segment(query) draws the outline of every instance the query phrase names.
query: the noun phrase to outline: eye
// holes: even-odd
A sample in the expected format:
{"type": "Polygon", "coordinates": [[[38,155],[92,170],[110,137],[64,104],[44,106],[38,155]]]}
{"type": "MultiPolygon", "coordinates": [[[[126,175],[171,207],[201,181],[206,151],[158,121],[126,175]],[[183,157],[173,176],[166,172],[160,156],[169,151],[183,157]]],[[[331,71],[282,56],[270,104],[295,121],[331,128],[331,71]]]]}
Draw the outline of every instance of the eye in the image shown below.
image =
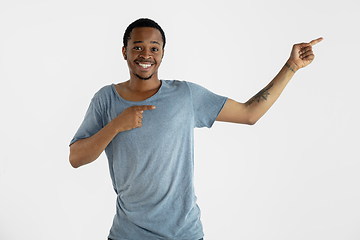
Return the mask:
{"type": "Polygon", "coordinates": [[[157,48],[153,47],[152,50],[154,52],[158,52],[160,50],[157,48]]]}
{"type": "Polygon", "coordinates": [[[137,50],[141,50],[141,47],[140,46],[136,46],[132,49],[137,50]]]}

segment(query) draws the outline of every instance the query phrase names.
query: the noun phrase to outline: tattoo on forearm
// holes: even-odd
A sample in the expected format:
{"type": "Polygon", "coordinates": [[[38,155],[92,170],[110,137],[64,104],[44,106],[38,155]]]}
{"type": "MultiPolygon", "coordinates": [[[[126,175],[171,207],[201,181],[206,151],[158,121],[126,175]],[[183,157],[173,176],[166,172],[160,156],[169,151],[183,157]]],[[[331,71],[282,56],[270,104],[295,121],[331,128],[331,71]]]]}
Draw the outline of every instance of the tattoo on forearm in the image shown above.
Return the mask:
{"type": "Polygon", "coordinates": [[[292,68],[291,67],[286,61],[285,66],[287,67],[293,72],[295,73],[295,70],[292,68]]]}
{"type": "Polygon", "coordinates": [[[263,101],[267,100],[267,99],[270,94],[268,91],[273,87],[273,84],[270,85],[262,90],[258,93],[250,100],[249,99],[248,105],[250,105],[255,102],[258,102],[259,103],[263,101]]]}

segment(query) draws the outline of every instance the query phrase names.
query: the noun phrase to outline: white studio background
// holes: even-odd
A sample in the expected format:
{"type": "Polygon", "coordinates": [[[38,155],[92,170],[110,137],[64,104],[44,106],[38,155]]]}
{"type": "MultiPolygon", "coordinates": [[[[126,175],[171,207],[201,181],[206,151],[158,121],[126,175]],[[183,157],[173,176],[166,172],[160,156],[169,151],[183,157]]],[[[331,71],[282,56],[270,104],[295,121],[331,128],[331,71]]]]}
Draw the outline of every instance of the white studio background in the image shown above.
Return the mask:
{"type": "Polygon", "coordinates": [[[204,226],[206,240],[233,239],[259,240],[318,239],[360,239],[360,173],[358,148],[359,124],[359,37],[358,25],[360,21],[357,1],[309,1],[290,2],[285,0],[271,1],[103,1],[75,0],[47,1],[43,0],[21,1],[0,0],[1,155],[0,160],[0,240],[37,239],[106,239],[115,211],[115,195],[110,180],[106,158],[104,154],[95,162],[74,170],[68,162],[68,144],[79,126],[93,94],[104,85],[125,81],[129,77],[127,66],[121,55],[122,35],[128,24],[140,17],[151,17],[163,27],[168,39],[164,60],[159,72],[162,79],[177,79],[195,82],[219,94],[244,102],[260,90],[276,75],[287,59],[294,43],[309,41],[322,36],[325,40],[314,47],[316,58],[311,65],[297,73],[273,108],[254,126],[217,123],[210,129],[196,129],[195,183],[204,226]]]}

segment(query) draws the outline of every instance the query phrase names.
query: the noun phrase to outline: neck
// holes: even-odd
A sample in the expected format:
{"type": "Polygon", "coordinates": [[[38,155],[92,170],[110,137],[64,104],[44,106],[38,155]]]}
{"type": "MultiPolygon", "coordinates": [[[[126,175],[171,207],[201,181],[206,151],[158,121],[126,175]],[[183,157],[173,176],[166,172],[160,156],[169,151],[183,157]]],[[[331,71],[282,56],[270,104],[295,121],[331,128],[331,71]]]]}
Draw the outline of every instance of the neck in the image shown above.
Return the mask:
{"type": "Polygon", "coordinates": [[[139,77],[135,76],[131,76],[131,77],[128,83],[128,89],[134,92],[145,92],[160,88],[161,82],[158,78],[156,74],[154,74],[150,79],[146,80],[140,79],[139,77]]]}

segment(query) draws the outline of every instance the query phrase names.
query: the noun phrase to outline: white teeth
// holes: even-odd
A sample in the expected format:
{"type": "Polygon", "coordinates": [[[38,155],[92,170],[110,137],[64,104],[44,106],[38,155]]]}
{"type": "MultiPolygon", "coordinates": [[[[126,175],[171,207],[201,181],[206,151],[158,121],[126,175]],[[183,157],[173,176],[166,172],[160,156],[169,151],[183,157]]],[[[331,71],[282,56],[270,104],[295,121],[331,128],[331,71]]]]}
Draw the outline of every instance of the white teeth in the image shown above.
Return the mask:
{"type": "Polygon", "coordinates": [[[152,65],[150,64],[143,64],[139,63],[139,65],[143,68],[148,68],[152,65]]]}

